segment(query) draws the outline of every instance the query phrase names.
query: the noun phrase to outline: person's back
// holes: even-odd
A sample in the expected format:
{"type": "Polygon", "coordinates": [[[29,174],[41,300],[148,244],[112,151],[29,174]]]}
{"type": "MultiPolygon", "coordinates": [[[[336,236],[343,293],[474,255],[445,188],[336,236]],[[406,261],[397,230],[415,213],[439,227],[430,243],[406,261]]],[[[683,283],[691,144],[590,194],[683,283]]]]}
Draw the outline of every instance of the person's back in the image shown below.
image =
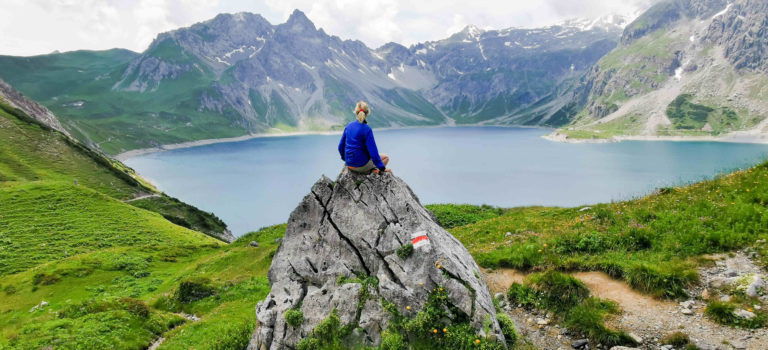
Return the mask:
{"type": "Polygon", "coordinates": [[[375,172],[384,171],[391,171],[385,167],[389,159],[387,155],[383,154],[379,154],[373,135],[373,131],[367,124],[367,117],[370,112],[368,106],[365,102],[359,101],[354,109],[357,116],[357,120],[350,123],[346,126],[339,144],[339,152],[342,159],[350,170],[361,173],[370,173],[373,169],[375,172]]]}

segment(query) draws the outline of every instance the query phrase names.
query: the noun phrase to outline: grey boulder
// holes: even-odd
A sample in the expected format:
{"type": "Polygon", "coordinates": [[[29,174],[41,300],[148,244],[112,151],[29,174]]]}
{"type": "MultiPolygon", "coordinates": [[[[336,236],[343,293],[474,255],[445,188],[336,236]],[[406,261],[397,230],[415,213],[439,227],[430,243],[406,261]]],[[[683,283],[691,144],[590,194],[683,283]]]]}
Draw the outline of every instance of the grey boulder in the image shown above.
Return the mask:
{"type": "Polygon", "coordinates": [[[342,325],[355,325],[355,330],[346,340],[346,346],[378,346],[381,341],[381,333],[389,326],[390,314],[382,307],[382,302],[392,302],[402,315],[413,315],[423,308],[430,294],[437,288],[444,288],[449,303],[466,315],[478,334],[505,342],[496,318],[495,309],[487,286],[480,276],[479,268],[465,247],[438,224],[433,214],[425,208],[404,181],[391,174],[367,176],[345,172],[335,182],[324,176],[317,181],[290,216],[284,238],[273,259],[268,276],[272,287],[270,294],[256,306],[258,324],[248,349],[276,349],[293,348],[335,309],[342,325]],[[297,327],[288,326],[283,315],[290,309],[301,309],[304,321],[297,327]],[[409,256],[399,257],[396,250],[420,236],[424,236],[409,256]],[[354,278],[376,277],[378,284],[356,283],[354,278]],[[489,335],[484,332],[484,322],[489,322],[489,335]],[[368,288],[367,293],[361,293],[362,288],[368,288]]]}

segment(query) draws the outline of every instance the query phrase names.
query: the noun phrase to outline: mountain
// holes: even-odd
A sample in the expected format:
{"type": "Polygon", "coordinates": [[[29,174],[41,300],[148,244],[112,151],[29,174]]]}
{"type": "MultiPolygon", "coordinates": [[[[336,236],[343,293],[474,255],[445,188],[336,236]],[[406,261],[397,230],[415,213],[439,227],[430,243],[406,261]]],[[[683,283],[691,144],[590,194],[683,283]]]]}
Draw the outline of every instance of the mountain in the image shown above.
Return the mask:
{"type": "Polygon", "coordinates": [[[579,95],[586,106],[569,127],[558,132],[574,137],[603,138],[634,136],[703,136],[745,140],[764,140],[768,135],[768,104],[764,87],[768,79],[768,57],[764,49],[768,41],[768,22],[765,15],[768,4],[764,1],[738,0],[669,0],[659,2],[627,26],[617,48],[599,60],[584,78],[579,95]]]}
{"type": "Polygon", "coordinates": [[[201,139],[239,136],[254,133],[339,129],[354,117],[350,109],[359,98],[372,104],[375,113],[370,121],[373,126],[398,126],[487,123],[492,124],[561,125],[568,121],[574,85],[581,74],[618,43],[624,19],[613,17],[587,21],[579,19],[539,29],[482,30],[470,26],[446,39],[407,47],[392,42],[374,50],[357,41],[342,40],[319,29],[301,12],[296,10],[284,24],[272,25],[261,16],[249,13],[221,14],[211,20],[159,35],[145,52],[139,54],[124,50],[82,51],[30,57],[0,56],[0,76],[62,117],[62,126],[78,139],[113,155],[128,150],[201,139]]]}

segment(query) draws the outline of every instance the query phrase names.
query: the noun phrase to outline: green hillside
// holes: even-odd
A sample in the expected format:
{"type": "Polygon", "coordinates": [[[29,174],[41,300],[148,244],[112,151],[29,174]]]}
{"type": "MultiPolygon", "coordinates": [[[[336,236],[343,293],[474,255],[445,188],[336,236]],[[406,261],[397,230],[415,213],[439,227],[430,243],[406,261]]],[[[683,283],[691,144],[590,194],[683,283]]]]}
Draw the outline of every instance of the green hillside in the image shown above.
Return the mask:
{"type": "MultiPolygon", "coordinates": [[[[112,90],[121,81],[123,72],[129,63],[138,54],[125,50],[114,49],[105,51],[79,51],[30,57],[0,56],[0,76],[30,97],[46,106],[61,119],[62,124],[79,140],[91,140],[107,153],[116,154],[129,149],[151,147],[161,144],[177,143],[197,139],[240,136],[246,133],[245,129],[221,121],[222,116],[199,111],[196,101],[202,93],[215,93],[209,86],[210,72],[192,71],[181,79],[170,80],[159,86],[153,86],[145,93],[140,91],[112,90]],[[194,119],[193,125],[188,124],[194,119]]],[[[173,55],[181,55],[179,59],[191,60],[178,53],[159,50],[150,54],[169,58],[173,55]]],[[[225,116],[233,111],[221,111],[225,116]]]]}
{"type": "Polygon", "coordinates": [[[227,227],[217,218],[177,200],[158,193],[130,169],[49,128],[0,99],[0,188],[0,349],[106,349],[145,349],[162,334],[174,328],[177,333],[166,334],[165,348],[232,348],[234,343],[247,340],[254,327],[253,307],[270,289],[265,276],[271,254],[276,248],[274,232],[283,232],[284,226],[262,230],[244,239],[262,241],[259,249],[240,242],[230,245],[180,225],[220,230],[227,227]],[[187,320],[184,313],[199,316],[197,321],[187,320]],[[143,199],[133,200],[137,195],[153,195],[143,199]]]}
{"type": "Polygon", "coordinates": [[[118,200],[131,200],[138,196],[153,195],[149,198],[131,201],[132,205],[159,213],[174,223],[218,237],[220,233],[226,230],[226,224],[212,214],[204,212],[168,196],[161,194],[149,184],[144,181],[131,169],[122,164],[94,151],[74,140],[37,122],[23,112],[12,107],[0,97],[0,137],[3,141],[0,145],[0,188],[31,182],[59,182],[83,186],[118,200]]]}

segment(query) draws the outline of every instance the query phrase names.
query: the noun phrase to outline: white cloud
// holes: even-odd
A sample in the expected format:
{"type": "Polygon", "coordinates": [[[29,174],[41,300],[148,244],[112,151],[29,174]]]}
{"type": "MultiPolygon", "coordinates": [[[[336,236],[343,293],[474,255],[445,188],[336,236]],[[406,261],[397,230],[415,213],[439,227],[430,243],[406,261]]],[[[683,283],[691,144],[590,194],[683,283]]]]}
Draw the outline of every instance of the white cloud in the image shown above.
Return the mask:
{"type": "Polygon", "coordinates": [[[281,23],[297,8],[305,12],[314,23],[328,33],[347,39],[359,39],[374,48],[392,40],[406,45],[428,40],[438,40],[458,31],[470,23],[483,28],[532,27],[550,24],[570,17],[592,17],[610,13],[629,13],[655,0],[542,0],[538,1],[442,0],[409,1],[405,0],[2,0],[0,15],[0,54],[27,55],[47,53],[56,50],[126,48],[136,51],[143,51],[158,33],[174,29],[212,18],[220,12],[232,12],[247,11],[261,14],[273,23],[281,23]]]}

